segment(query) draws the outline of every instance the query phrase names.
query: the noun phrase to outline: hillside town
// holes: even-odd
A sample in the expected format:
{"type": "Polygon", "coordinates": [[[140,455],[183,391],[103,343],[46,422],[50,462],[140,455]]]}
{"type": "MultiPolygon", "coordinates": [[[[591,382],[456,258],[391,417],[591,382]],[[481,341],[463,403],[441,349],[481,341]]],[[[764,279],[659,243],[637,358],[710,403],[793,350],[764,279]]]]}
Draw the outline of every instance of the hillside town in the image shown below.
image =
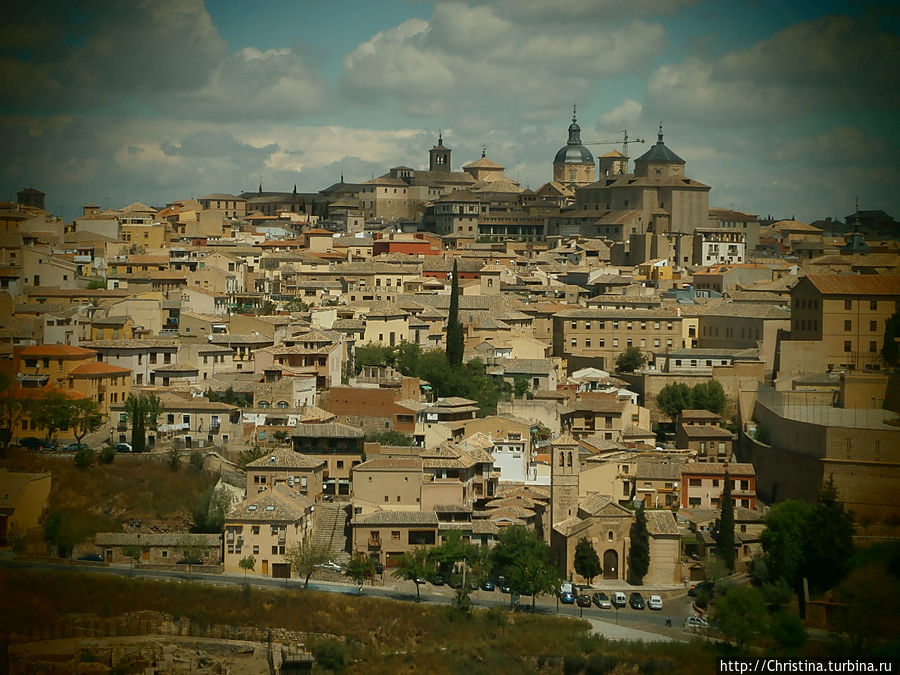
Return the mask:
{"type": "MultiPolygon", "coordinates": [[[[786,499],[816,503],[825,489],[855,517],[856,532],[895,536],[900,510],[900,382],[896,375],[900,329],[900,230],[890,214],[848,203],[846,217],[806,223],[717,207],[661,126],[645,152],[625,144],[594,157],[573,114],[541,187],[527,190],[485,151],[461,166],[441,135],[419,157],[428,170],[397,166],[361,183],[340,180],[322,189],[210,194],[153,205],[135,202],[112,209],[90,204],[70,223],[44,210],[46,194],[31,186],[0,207],[0,405],[2,450],[68,457],[89,472],[100,463],[159,462],[178,470],[200,469],[216,477],[208,511],[220,515],[214,528],[197,522],[122,522],[117,531],[96,531],[71,542],[45,541],[46,554],[96,562],[280,578],[299,577],[294,551],[314,547],[319,553],[315,575],[328,579],[360,561],[383,580],[424,549],[459,540],[488,551],[512,528],[522,528],[546,545],[559,578],[576,585],[620,590],[644,587],[683,593],[710,577],[710,560],[725,559],[729,573],[749,573],[763,554],[768,513],[786,499]],[[643,560],[633,549],[638,537],[648,546],[643,560]]],[[[54,473],[1,471],[0,541],[10,551],[27,531],[46,532],[54,473]]]]}

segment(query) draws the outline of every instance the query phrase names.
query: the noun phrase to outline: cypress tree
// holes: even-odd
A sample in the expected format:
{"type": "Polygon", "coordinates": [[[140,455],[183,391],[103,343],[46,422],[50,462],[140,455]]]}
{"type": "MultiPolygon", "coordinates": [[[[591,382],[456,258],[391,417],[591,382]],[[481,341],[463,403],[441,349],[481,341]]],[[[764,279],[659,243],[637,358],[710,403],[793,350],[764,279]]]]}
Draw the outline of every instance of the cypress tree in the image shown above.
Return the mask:
{"type": "Polygon", "coordinates": [[[449,364],[453,367],[458,367],[462,365],[464,346],[463,328],[459,318],[459,289],[457,267],[457,261],[454,259],[452,274],[451,293],[446,338],[446,353],[449,364]]]}
{"type": "Polygon", "coordinates": [[[637,509],[636,518],[630,529],[630,545],[628,557],[629,561],[629,575],[633,583],[642,584],[643,578],[649,570],[650,558],[649,535],[644,507],[642,506],[637,509]]]}
{"type": "Polygon", "coordinates": [[[730,572],[734,572],[735,556],[734,510],[732,496],[732,483],[727,470],[724,477],[724,485],[720,502],[721,506],[721,513],[719,523],[717,541],[717,554],[730,572]]]}

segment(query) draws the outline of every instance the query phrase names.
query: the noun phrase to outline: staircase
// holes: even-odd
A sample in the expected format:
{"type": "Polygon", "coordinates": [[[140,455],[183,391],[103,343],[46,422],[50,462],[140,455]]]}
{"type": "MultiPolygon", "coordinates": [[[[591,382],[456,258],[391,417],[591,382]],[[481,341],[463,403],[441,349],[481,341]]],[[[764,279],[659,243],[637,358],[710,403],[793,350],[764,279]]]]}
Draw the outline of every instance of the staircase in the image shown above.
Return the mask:
{"type": "Polygon", "coordinates": [[[337,502],[319,502],[316,507],[312,538],[314,544],[330,550],[331,560],[343,566],[349,561],[350,557],[349,551],[350,547],[346,533],[348,518],[349,504],[337,502]]]}

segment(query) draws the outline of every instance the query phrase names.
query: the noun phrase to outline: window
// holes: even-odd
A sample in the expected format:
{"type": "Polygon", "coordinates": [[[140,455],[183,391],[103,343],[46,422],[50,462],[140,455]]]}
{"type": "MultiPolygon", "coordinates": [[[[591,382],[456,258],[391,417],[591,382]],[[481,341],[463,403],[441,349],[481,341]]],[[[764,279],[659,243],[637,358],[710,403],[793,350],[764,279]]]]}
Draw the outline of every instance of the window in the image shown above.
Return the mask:
{"type": "Polygon", "coordinates": [[[851,341],[848,340],[843,342],[843,351],[848,353],[852,351],[852,345],[851,341]]]}
{"type": "Polygon", "coordinates": [[[877,300],[870,300],[870,310],[872,311],[876,311],[877,309],[877,300]]]}
{"type": "Polygon", "coordinates": [[[260,527],[259,525],[255,525],[253,526],[252,527],[252,534],[257,535],[260,533],[260,527]]]}
{"type": "Polygon", "coordinates": [[[845,300],[844,303],[844,309],[847,310],[852,310],[852,300],[845,300]]]}
{"type": "Polygon", "coordinates": [[[259,547],[258,545],[254,545],[252,548],[253,555],[254,554],[259,554],[259,547]]]}
{"type": "Polygon", "coordinates": [[[613,347],[618,347],[618,338],[614,338],[613,341],[613,347]]]}
{"type": "Polygon", "coordinates": [[[870,321],[870,325],[869,328],[870,332],[877,332],[877,321],[872,320],[874,321],[870,321]]]}
{"type": "Polygon", "coordinates": [[[395,541],[399,541],[400,539],[400,531],[391,531],[391,539],[395,541]]]}
{"type": "Polygon", "coordinates": [[[689,486],[692,487],[700,487],[702,484],[702,480],[698,478],[690,478],[689,481],[689,486]]]}
{"type": "Polygon", "coordinates": [[[844,320],[844,331],[851,331],[852,329],[852,321],[848,320],[844,320]]]}

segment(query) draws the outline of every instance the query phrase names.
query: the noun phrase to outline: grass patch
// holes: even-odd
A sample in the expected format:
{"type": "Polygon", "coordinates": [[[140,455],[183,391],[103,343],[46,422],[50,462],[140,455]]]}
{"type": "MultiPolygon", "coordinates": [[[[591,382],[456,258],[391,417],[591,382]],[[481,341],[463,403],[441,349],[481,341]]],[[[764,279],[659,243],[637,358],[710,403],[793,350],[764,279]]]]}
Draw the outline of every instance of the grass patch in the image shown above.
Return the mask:
{"type": "Polygon", "coordinates": [[[48,472],[52,475],[50,510],[63,509],[82,514],[94,531],[122,531],[122,521],[127,519],[164,520],[189,518],[195,506],[198,496],[207,493],[215,485],[216,477],[197,470],[173,472],[164,461],[149,457],[122,457],[110,464],[98,464],[85,469],[78,469],[71,457],[53,457],[21,451],[11,450],[3,465],[13,471],[48,472]]]}
{"type": "Polygon", "coordinates": [[[512,613],[497,609],[473,611],[469,617],[450,619],[444,607],[373,598],[323,593],[299,589],[279,590],[210,587],[206,585],[102,576],[77,572],[0,569],[0,631],[29,631],[63,620],[67,614],[121,614],[149,610],[225,625],[279,628],[321,635],[310,643],[337,670],[352,672],[408,672],[492,674],[503,672],[572,673],[607,672],[618,664],[633,664],[641,672],[693,673],[714,672],[714,653],[698,643],[643,644],[611,642],[589,635],[587,622],[552,616],[512,613]]]}

